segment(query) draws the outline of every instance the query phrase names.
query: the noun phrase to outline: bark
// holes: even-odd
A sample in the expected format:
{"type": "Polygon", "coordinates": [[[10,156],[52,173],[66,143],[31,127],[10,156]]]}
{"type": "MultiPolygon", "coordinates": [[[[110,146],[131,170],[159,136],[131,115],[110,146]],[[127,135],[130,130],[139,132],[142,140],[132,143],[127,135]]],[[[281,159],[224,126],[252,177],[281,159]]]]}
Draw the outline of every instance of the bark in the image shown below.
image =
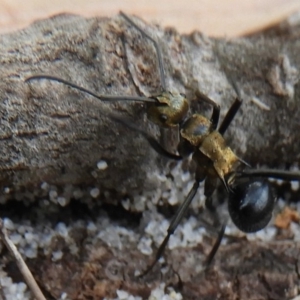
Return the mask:
{"type": "MultiPolygon", "coordinates": [[[[134,95],[139,94],[149,95],[157,93],[160,89],[156,55],[153,46],[141,36],[120,17],[112,19],[84,19],[76,16],[60,15],[47,20],[37,22],[27,29],[1,36],[1,180],[2,186],[11,186],[11,191],[37,186],[44,182],[57,185],[85,185],[98,186],[103,190],[112,190],[120,194],[154,188],[158,183],[145,180],[147,172],[164,169],[167,164],[157,164],[158,156],[140,136],[105,118],[105,111],[116,111],[133,117],[138,125],[157,135],[158,131],[144,116],[145,108],[140,104],[117,103],[107,104],[91,98],[60,84],[47,81],[24,83],[26,76],[41,73],[59,76],[102,94],[134,95]],[[99,160],[105,160],[109,167],[104,171],[96,169],[99,160]],[[122,36],[126,37],[125,51],[122,36]]],[[[299,120],[299,106],[298,71],[300,62],[297,42],[294,38],[283,42],[280,37],[256,36],[231,40],[213,40],[196,32],[182,37],[173,29],[162,29],[144,24],[148,32],[159,40],[163,53],[168,89],[183,92],[192,100],[197,88],[221,104],[223,116],[235,97],[235,92],[231,83],[235,81],[244,101],[241,111],[232,125],[227,137],[230,144],[239,155],[252,164],[265,164],[272,167],[299,162],[298,140],[299,120]],[[263,102],[268,108],[255,104],[254,100],[263,102]]],[[[192,101],[193,113],[200,107],[192,101]]],[[[202,107],[203,114],[208,112],[202,107]]]]}
{"type": "MultiPolygon", "coordinates": [[[[3,197],[14,199],[39,198],[43,193],[41,183],[45,182],[58,186],[98,186],[110,201],[121,196],[147,192],[160,184],[146,175],[155,172],[168,172],[169,167],[149,146],[143,138],[105,117],[111,111],[132,117],[138,125],[158,137],[160,131],[146,120],[144,104],[106,103],[91,98],[61,84],[45,81],[24,83],[24,79],[32,74],[41,73],[62,77],[101,94],[148,95],[155,94],[160,88],[159,75],[154,48],[119,16],[112,19],[85,19],[76,16],[60,15],[47,20],[39,21],[23,31],[1,36],[1,82],[1,133],[1,183],[6,193],[3,197]],[[107,170],[98,170],[97,163],[104,159],[108,165],[107,170]],[[113,198],[107,191],[113,192],[117,197],[113,198]]],[[[299,88],[298,84],[300,61],[299,54],[298,27],[277,34],[275,30],[235,40],[214,40],[195,32],[187,36],[181,36],[173,29],[164,29],[141,23],[149,33],[159,40],[165,64],[167,84],[170,90],[182,91],[192,100],[197,89],[221,104],[223,117],[236,95],[235,85],[244,102],[242,108],[227,134],[228,141],[238,155],[253,165],[263,164],[273,167],[283,167],[299,163],[299,88]]],[[[116,289],[123,289],[145,298],[149,296],[150,290],[163,282],[181,291],[185,299],[287,299],[297,294],[299,245],[286,240],[262,243],[254,242],[247,244],[241,239],[220,249],[213,269],[206,274],[199,269],[212,243],[210,238],[198,247],[167,252],[168,272],[161,276],[160,265],[145,279],[134,278],[134,270],[144,269],[149,259],[137,250],[139,227],[135,224],[132,229],[135,234],[133,239],[125,240],[121,251],[116,245],[91,242],[85,228],[76,229],[75,243],[80,249],[80,255],[73,256],[66,249],[66,242],[60,239],[53,241],[53,250],[62,249],[66,252],[62,260],[54,263],[49,255],[41,255],[31,262],[32,269],[47,292],[57,299],[65,291],[71,299],[99,299],[116,296],[116,289]]],[[[61,220],[72,223],[79,216],[69,207],[50,218],[53,225],[61,220]]],[[[23,218],[32,218],[40,226],[45,223],[37,207],[22,214],[23,218]]],[[[191,101],[192,111],[210,112],[210,107],[191,101]]],[[[125,215],[118,219],[129,219],[134,217],[125,215]]],[[[116,226],[112,220],[110,226],[116,226]]]]}

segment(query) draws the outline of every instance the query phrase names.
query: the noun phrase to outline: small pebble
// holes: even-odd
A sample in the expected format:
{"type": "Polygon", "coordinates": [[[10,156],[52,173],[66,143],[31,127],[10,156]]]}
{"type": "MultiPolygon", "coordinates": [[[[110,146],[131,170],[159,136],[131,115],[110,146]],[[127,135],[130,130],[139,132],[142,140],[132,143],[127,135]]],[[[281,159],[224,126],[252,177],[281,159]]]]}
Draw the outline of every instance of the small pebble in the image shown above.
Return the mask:
{"type": "Polygon", "coordinates": [[[97,168],[100,170],[105,170],[108,166],[107,162],[103,160],[99,161],[97,164],[97,168]]]}
{"type": "Polygon", "coordinates": [[[97,198],[99,196],[100,192],[101,191],[97,188],[94,188],[90,190],[90,194],[93,198],[97,198]]]}

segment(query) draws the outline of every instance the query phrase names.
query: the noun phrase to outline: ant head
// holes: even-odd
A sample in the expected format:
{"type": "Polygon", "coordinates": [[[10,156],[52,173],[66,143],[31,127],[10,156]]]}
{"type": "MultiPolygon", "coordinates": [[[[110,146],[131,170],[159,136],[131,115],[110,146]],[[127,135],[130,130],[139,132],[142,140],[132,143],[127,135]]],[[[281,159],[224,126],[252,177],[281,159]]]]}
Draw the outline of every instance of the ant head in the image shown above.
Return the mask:
{"type": "Polygon", "coordinates": [[[188,112],[189,108],[189,104],[187,100],[184,95],[175,93],[165,92],[160,95],[153,98],[158,102],[153,105],[149,105],[148,112],[148,119],[154,123],[162,127],[167,127],[165,128],[173,127],[183,122],[188,112]]]}
{"type": "Polygon", "coordinates": [[[264,228],[270,222],[276,199],[268,182],[266,179],[252,179],[246,178],[244,179],[238,179],[231,188],[232,190],[229,195],[228,206],[229,213],[233,222],[241,231],[249,233],[258,231],[264,228]]]}

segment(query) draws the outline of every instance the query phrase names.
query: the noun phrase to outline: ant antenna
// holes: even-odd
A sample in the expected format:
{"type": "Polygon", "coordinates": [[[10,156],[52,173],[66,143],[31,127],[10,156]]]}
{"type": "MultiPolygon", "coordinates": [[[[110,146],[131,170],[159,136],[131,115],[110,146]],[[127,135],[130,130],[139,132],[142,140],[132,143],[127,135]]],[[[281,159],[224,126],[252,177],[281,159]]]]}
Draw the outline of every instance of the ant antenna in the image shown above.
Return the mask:
{"type": "Polygon", "coordinates": [[[153,44],[156,50],[159,68],[161,83],[163,90],[165,91],[167,90],[166,85],[165,77],[165,73],[162,60],[161,50],[156,40],[154,39],[138,26],[124,13],[121,11],[120,10],[120,15],[124,18],[125,18],[127,22],[140,32],[143,36],[149,39],[153,44]]]}
{"type": "Polygon", "coordinates": [[[138,96],[134,96],[114,95],[98,95],[78,85],[55,76],[40,74],[36,75],[34,75],[26,78],[24,82],[28,82],[32,80],[40,79],[44,79],[52,81],[55,81],[66,85],[78,90],[84,93],[86,93],[102,101],[131,101],[144,102],[157,103],[157,100],[150,98],[138,96]]]}

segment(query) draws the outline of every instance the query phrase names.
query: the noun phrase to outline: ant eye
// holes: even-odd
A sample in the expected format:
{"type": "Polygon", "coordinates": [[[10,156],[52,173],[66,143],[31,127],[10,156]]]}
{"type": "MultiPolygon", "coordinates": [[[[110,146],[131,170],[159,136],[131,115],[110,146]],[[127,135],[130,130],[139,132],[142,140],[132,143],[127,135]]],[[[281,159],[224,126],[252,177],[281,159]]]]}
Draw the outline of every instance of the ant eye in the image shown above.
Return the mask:
{"type": "Polygon", "coordinates": [[[163,114],[162,114],[158,117],[160,117],[160,119],[164,124],[168,119],[167,115],[163,114]]]}

